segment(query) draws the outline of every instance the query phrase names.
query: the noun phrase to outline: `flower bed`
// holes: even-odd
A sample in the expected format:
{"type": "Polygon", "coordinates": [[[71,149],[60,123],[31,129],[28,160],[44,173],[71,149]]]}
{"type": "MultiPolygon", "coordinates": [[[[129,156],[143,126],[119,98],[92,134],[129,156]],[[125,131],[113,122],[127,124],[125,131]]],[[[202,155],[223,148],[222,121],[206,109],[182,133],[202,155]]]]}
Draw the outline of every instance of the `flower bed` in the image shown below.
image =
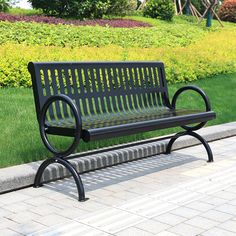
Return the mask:
{"type": "Polygon", "coordinates": [[[67,20],[59,18],[54,17],[50,17],[38,15],[29,16],[21,15],[15,15],[4,13],[0,13],[0,21],[19,22],[17,21],[29,22],[33,22],[51,24],[57,24],[55,25],[61,24],[66,25],[87,26],[95,26],[97,25],[107,27],[105,26],[116,27],[124,28],[143,27],[151,27],[151,25],[147,23],[142,22],[129,19],[114,19],[106,20],[102,19],[96,20],[87,20],[83,21],[77,20],[67,20]]]}

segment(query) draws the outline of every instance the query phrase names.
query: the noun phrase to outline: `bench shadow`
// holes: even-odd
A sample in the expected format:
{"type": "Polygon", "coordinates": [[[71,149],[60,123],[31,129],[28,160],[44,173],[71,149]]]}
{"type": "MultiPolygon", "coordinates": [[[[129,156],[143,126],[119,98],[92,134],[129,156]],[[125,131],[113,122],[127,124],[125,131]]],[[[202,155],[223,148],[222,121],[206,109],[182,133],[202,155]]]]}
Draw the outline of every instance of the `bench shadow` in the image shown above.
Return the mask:
{"type": "MultiPolygon", "coordinates": [[[[84,186],[86,192],[88,192],[119,183],[130,180],[147,175],[148,174],[159,172],[165,170],[185,164],[199,160],[204,160],[195,156],[190,155],[186,155],[182,153],[173,153],[169,155],[162,154],[137,160],[136,160],[97,170],[86,173],[80,175],[82,179],[84,186]]],[[[67,178],[53,182],[48,183],[44,185],[45,188],[64,194],[72,198],[78,199],[78,195],[76,186],[72,177],[67,178]]]]}

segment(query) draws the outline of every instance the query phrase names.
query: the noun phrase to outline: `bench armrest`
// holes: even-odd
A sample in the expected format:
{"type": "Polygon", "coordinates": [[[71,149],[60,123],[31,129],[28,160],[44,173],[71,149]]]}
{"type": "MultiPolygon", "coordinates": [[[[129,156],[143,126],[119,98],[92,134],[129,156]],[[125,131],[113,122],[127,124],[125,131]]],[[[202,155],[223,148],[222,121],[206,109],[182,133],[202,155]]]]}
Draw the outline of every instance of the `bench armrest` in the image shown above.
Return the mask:
{"type": "Polygon", "coordinates": [[[185,86],[176,91],[176,92],[173,97],[171,105],[175,110],[176,106],[176,103],[177,99],[181,93],[182,93],[187,90],[191,90],[195,91],[200,94],[203,99],[205,103],[206,109],[206,111],[211,111],[211,105],[208,97],[203,90],[197,87],[198,86],[188,85],[190,86],[185,86]]]}
{"type": "Polygon", "coordinates": [[[40,127],[40,133],[42,140],[44,144],[48,149],[50,151],[54,154],[58,156],[67,156],[71,154],[75,149],[79,142],[81,134],[82,126],[82,120],[77,108],[75,104],[71,98],[63,94],[59,94],[61,95],[54,95],[49,97],[44,104],[42,109],[40,113],[39,125],[40,127]],[[74,116],[75,122],[75,134],[73,143],[71,145],[68,149],[64,151],[60,151],[54,148],[50,143],[47,136],[46,131],[47,130],[46,123],[46,115],[49,108],[55,101],[61,101],[69,105],[74,116]]]}

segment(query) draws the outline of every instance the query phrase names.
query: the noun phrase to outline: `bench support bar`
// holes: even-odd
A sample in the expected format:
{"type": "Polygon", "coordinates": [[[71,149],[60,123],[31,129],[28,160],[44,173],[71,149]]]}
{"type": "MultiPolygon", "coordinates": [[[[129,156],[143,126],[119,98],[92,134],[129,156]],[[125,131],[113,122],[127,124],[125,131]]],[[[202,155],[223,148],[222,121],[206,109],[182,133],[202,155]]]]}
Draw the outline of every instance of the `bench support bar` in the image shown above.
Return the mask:
{"type": "Polygon", "coordinates": [[[188,130],[188,131],[181,132],[176,134],[176,135],[171,138],[167,146],[166,150],[166,154],[170,154],[171,152],[172,146],[175,141],[180,137],[187,135],[193,136],[194,137],[200,141],[204,146],[207,152],[208,156],[208,162],[213,162],[214,160],[213,161],[213,156],[212,151],[209,145],[205,139],[203,137],[196,133],[192,131],[188,130]]]}
{"type": "Polygon", "coordinates": [[[48,166],[53,163],[57,163],[63,165],[72,175],[75,181],[77,187],[78,193],[78,200],[81,201],[86,201],[84,187],[81,179],[80,176],[77,171],[72,164],[68,161],[60,157],[54,157],[44,161],[40,166],[38,170],[35,178],[34,187],[36,187],[37,188],[42,186],[41,179],[44,171],[47,167],[48,166]]]}

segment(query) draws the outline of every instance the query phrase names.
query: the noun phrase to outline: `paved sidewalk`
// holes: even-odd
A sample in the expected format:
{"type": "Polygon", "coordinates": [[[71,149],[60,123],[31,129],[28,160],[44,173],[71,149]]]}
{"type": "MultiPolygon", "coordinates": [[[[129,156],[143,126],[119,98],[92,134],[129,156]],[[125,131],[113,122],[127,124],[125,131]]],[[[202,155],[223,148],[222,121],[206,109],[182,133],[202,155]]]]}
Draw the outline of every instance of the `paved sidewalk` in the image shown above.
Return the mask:
{"type": "Polygon", "coordinates": [[[86,196],[90,200],[83,203],[77,201],[77,191],[71,178],[51,183],[39,189],[29,188],[5,194],[0,195],[0,235],[77,235],[86,236],[90,235],[145,236],[155,235],[160,236],[171,236],[178,235],[189,236],[193,235],[212,236],[230,236],[236,235],[236,136],[210,143],[215,159],[215,163],[206,163],[207,157],[203,146],[197,146],[177,151],[170,155],[160,155],[84,174],[82,178],[86,188],[86,196]]]}

